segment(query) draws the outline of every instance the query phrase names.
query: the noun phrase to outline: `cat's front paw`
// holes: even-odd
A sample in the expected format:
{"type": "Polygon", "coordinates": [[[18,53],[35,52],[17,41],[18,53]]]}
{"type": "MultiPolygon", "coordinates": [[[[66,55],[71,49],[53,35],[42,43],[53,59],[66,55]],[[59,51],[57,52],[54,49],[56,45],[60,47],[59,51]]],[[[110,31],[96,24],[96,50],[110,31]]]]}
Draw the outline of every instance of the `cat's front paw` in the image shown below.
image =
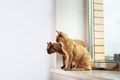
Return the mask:
{"type": "Polygon", "coordinates": [[[61,69],[64,69],[65,68],[64,64],[62,67],[61,65],[61,69]]]}

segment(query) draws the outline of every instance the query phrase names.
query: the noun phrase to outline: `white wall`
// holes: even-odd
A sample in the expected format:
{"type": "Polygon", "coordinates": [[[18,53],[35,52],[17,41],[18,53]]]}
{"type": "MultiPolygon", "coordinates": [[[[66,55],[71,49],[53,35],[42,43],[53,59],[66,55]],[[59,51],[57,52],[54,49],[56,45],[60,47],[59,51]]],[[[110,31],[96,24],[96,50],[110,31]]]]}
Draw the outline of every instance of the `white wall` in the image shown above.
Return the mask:
{"type": "Polygon", "coordinates": [[[87,10],[85,6],[85,0],[56,0],[56,22],[57,30],[62,31],[68,34],[69,36],[70,37],[76,39],[80,39],[84,41],[86,41],[86,26],[85,22],[86,20],[86,16],[85,18],[87,10]]]}
{"type": "Polygon", "coordinates": [[[0,80],[48,80],[49,76],[49,68],[50,66],[49,61],[49,57],[50,57],[46,52],[46,42],[48,41],[52,41],[54,38],[54,34],[55,30],[53,18],[55,13],[53,8],[54,3],[53,0],[0,0],[0,80]]]}

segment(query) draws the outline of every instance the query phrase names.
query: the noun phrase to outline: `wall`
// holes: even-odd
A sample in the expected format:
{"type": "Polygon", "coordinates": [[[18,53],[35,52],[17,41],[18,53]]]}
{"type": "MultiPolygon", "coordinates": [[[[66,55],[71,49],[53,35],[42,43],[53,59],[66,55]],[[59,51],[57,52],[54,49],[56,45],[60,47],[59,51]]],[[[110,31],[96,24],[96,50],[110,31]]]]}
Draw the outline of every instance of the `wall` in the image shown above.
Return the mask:
{"type": "Polygon", "coordinates": [[[54,24],[55,24],[53,19],[55,13],[53,8],[54,3],[53,0],[0,0],[0,80],[48,80],[49,78],[50,57],[46,52],[46,43],[47,41],[51,41],[54,39],[54,35],[55,29],[54,24]]]}
{"type": "Polygon", "coordinates": [[[86,8],[84,4],[85,4],[85,0],[56,0],[56,22],[57,30],[62,31],[68,34],[69,36],[70,37],[74,39],[80,39],[84,41],[86,41],[86,35],[85,37],[86,33],[86,27],[85,23],[86,19],[85,15],[86,17],[86,12],[87,12],[86,8]]]}

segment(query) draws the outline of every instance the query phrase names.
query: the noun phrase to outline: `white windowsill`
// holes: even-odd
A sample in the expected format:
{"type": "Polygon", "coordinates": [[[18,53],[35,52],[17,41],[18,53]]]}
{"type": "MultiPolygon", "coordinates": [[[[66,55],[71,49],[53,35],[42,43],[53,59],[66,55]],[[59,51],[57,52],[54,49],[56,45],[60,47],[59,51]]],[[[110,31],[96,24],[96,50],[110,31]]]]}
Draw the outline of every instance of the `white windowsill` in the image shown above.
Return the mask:
{"type": "MultiPolygon", "coordinates": [[[[107,71],[99,70],[85,71],[66,71],[59,69],[51,69],[51,73],[53,74],[57,74],[59,76],[60,75],[61,76],[68,77],[70,78],[67,80],[71,80],[69,79],[73,80],[73,79],[76,80],[120,80],[120,71],[107,71]]],[[[57,77],[57,80],[59,80],[59,77],[57,77]]]]}

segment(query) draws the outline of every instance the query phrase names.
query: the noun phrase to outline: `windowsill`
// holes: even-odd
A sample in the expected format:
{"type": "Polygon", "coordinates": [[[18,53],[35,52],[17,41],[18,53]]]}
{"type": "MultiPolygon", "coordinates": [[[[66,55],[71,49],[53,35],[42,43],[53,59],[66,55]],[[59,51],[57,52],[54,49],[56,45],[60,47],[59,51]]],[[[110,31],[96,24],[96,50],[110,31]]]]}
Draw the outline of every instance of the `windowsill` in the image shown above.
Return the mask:
{"type": "Polygon", "coordinates": [[[107,71],[99,70],[85,71],[66,71],[59,69],[51,69],[51,71],[54,75],[55,74],[62,76],[66,76],[70,78],[74,78],[76,80],[120,80],[120,71],[107,71]]]}

